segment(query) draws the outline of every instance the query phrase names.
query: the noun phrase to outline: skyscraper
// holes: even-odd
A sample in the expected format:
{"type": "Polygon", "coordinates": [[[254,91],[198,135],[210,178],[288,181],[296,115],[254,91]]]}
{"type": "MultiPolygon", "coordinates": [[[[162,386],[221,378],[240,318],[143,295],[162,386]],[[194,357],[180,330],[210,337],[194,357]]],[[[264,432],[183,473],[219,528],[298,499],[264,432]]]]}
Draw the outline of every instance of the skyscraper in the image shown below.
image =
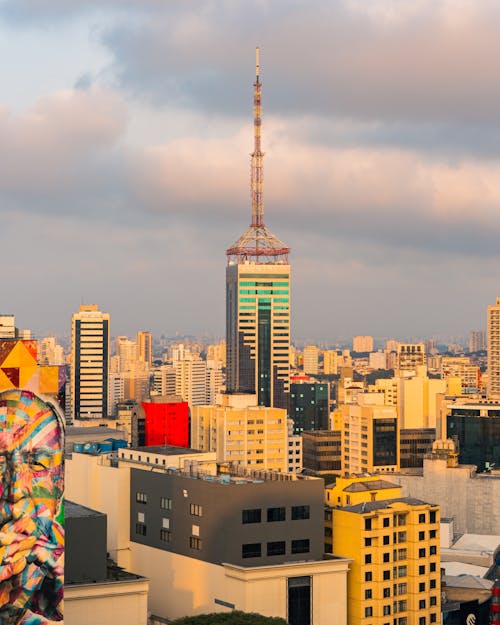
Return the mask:
{"type": "Polygon", "coordinates": [[[147,331],[138,331],[136,337],[137,360],[141,362],[147,363],[148,367],[151,367],[152,363],[152,336],[151,332],[147,331]]]}
{"type": "Polygon", "coordinates": [[[110,314],[100,312],[96,304],[90,305],[81,305],[79,311],[72,316],[72,327],[71,352],[72,356],[71,377],[71,410],[73,418],[99,418],[108,416],[108,383],[110,335],[110,314]]]}
{"type": "Polygon", "coordinates": [[[288,260],[289,248],[267,229],[264,223],[263,176],[263,160],[264,154],[261,150],[261,89],[259,59],[259,48],[256,52],[256,79],[254,85],[254,150],[252,154],[251,170],[252,219],[249,229],[227,250],[226,293],[227,375],[227,393],[255,393],[259,405],[287,408],[289,395],[290,347],[290,266],[288,260]]]}
{"type": "Polygon", "coordinates": [[[487,321],[487,343],[488,371],[488,396],[493,397],[500,397],[500,297],[497,297],[495,305],[488,306],[487,321]]]}

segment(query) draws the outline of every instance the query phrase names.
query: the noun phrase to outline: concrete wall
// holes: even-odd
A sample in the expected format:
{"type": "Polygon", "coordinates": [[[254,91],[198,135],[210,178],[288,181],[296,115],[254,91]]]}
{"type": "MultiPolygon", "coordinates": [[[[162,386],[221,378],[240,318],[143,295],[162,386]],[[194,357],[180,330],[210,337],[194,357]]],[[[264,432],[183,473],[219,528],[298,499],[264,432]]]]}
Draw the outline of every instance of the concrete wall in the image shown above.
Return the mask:
{"type": "Polygon", "coordinates": [[[317,562],[301,562],[272,567],[261,567],[246,569],[239,567],[217,565],[133,543],[131,557],[133,570],[150,578],[150,608],[151,614],[170,619],[175,619],[187,614],[195,615],[210,612],[226,612],[234,609],[287,618],[287,577],[312,575],[312,625],[347,625],[346,595],[348,560],[342,559],[317,562]],[[228,603],[230,608],[218,602],[228,603]]]}
{"type": "Polygon", "coordinates": [[[70,625],[109,625],[113,623],[124,625],[147,625],[147,607],[148,585],[147,580],[132,580],[134,581],[107,582],[102,584],[78,585],[70,585],[65,587],[64,596],[64,621],[70,625]]]}
{"type": "Polygon", "coordinates": [[[447,468],[446,460],[434,459],[424,459],[424,476],[393,474],[390,480],[403,485],[403,495],[420,499],[440,505],[442,517],[454,518],[455,533],[500,534],[500,477],[485,474],[477,476],[471,465],[461,465],[457,467],[447,468]]]}

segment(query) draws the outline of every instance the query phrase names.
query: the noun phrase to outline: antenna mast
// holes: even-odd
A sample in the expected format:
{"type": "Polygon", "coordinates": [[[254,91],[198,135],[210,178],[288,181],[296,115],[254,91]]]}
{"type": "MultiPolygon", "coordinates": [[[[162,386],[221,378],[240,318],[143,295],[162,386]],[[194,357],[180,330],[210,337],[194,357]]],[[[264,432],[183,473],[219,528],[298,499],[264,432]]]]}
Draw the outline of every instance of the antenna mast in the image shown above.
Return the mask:
{"type": "Polygon", "coordinates": [[[264,154],[261,150],[261,93],[260,72],[260,48],[256,46],[256,79],[254,85],[254,150],[252,154],[251,169],[252,220],[251,226],[264,226],[264,221],[263,177],[263,160],[264,154]]]}

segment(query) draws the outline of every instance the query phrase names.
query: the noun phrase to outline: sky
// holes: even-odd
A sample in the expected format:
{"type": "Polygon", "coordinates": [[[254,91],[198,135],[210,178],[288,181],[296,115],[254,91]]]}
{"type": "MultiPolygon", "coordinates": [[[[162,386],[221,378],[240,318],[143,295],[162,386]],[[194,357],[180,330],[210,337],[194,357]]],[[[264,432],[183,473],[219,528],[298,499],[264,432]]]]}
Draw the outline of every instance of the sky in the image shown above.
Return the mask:
{"type": "Polygon", "coordinates": [[[297,339],[333,339],[360,334],[391,337],[459,335],[485,327],[486,307],[500,295],[500,39],[497,32],[500,10],[498,0],[372,0],[207,0],[168,2],[161,0],[0,0],[0,243],[2,254],[0,312],[16,314],[17,326],[32,328],[38,336],[69,332],[71,314],[83,303],[95,303],[111,316],[112,335],[133,335],[140,328],[166,334],[223,336],[225,325],[225,252],[250,223],[250,156],[252,149],[252,93],[256,45],[261,47],[266,226],[292,249],[292,335],[297,339]]]}

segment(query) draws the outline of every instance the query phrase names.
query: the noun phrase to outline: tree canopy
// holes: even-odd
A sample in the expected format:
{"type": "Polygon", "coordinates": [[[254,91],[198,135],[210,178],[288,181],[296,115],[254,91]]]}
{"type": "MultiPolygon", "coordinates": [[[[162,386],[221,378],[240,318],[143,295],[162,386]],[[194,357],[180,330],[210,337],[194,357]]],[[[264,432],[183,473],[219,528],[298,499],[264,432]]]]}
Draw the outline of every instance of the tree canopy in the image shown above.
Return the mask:
{"type": "Polygon", "coordinates": [[[255,613],[247,613],[240,611],[233,611],[226,613],[214,613],[183,617],[172,622],[171,625],[288,625],[284,619],[277,617],[268,617],[255,613]]]}

